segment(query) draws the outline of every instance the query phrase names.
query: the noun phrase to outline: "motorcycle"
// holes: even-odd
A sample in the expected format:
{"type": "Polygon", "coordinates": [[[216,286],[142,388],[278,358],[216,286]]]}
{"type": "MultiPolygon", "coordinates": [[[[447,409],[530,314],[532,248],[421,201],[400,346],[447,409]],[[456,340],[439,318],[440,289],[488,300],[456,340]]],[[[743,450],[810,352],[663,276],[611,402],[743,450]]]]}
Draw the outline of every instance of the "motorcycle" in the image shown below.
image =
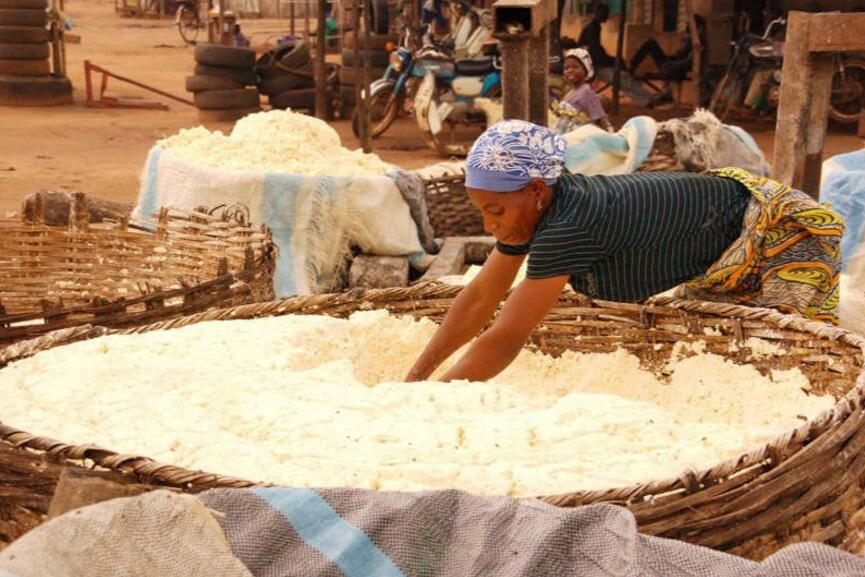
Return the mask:
{"type": "MultiPolygon", "coordinates": [[[[438,84],[446,92],[451,92],[462,109],[476,96],[499,97],[501,93],[501,79],[499,70],[493,62],[497,57],[493,56],[471,59],[455,60],[436,46],[428,44],[414,52],[410,49],[411,39],[407,33],[402,46],[391,51],[388,66],[383,76],[371,83],[367,103],[370,119],[370,135],[375,139],[387,131],[401,111],[409,111],[416,106],[418,90],[426,77],[432,74],[434,85],[438,84]]],[[[360,132],[360,117],[357,108],[352,119],[352,130],[357,137],[360,132]]]]}
{"type": "MultiPolygon", "coordinates": [[[[714,90],[708,109],[723,121],[741,103],[756,111],[773,112],[778,108],[783,61],[784,41],[774,38],[775,29],[786,26],[785,18],[779,18],[770,22],[762,36],[748,33],[743,34],[737,42],[732,43],[733,53],[724,75],[714,90]]],[[[840,55],[836,56],[836,67],[833,75],[829,114],[830,119],[842,124],[854,124],[858,122],[859,113],[865,100],[865,59],[857,55],[840,55]]]]}
{"type": "Polygon", "coordinates": [[[490,45],[484,56],[478,58],[455,60],[433,48],[421,51],[415,58],[424,74],[414,99],[414,111],[418,126],[428,145],[445,156],[465,156],[474,140],[486,127],[486,113],[474,104],[476,98],[501,98],[501,68],[498,52],[494,45],[490,45]],[[465,130],[478,132],[469,136],[456,133],[465,130]],[[445,127],[449,128],[450,138],[446,140],[445,127]]]}

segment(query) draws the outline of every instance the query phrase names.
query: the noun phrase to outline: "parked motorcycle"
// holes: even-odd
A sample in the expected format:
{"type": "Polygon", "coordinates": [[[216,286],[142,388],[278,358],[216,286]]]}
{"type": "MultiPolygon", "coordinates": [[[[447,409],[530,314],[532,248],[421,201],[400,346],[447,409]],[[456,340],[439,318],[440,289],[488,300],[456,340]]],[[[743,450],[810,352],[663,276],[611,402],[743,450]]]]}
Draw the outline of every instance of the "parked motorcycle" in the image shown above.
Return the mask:
{"type": "MultiPolygon", "coordinates": [[[[442,102],[451,102],[463,112],[456,112],[452,119],[466,115],[472,99],[479,96],[498,98],[501,94],[501,79],[496,56],[484,56],[479,58],[455,60],[438,47],[427,45],[415,52],[410,51],[411,40],[408,34],[401,47],[395,49],[390,53],[389,64],[383,77],[371,83],[367,106],[370,116],[370,133],[373,138],[379,137],[387,131],[402,110],[409,111],[418,104],[416,95],[425,78],[430,75],[442,102]]],[[[359,112],[356,108],[352,124],[355,135],[359,137],[360,127],[359,112]]]]}
{"type": "Polygon", "coordinates": [[[419,129],[428,145],[445,156],[465,156],[474,140],[486,127],[486,113],[474,104],[475,98],[500,98],[502,93],[501,86],[501,68],[497,51],[492,44],[488,55],[471,59],[455,60],[435,49],[429,49],[418,54],[416,58],[420,68],[425,72],[414,99],[414,110],[419,129]]]}
{"type": "MultiPolygon", "coordinates": [[[[744,104],[754,110],[773,113],[777,108],[779,99],[783,60],[784,41],[774,38],[775,32],[786,25],[785,18],[779,18],[769,23],[762,37],[748,33],[743,34],[737,42],[733,43],[733,53],[725,73],[713,93],[708,109],[724,121],[739,104],[744,104]]],[[[859,55],[840,55],[836,56],[836,68],[833,76],[829,115],[832,120],[844,124],[856,124],[865,98],[865,60],[859,55]]]]}

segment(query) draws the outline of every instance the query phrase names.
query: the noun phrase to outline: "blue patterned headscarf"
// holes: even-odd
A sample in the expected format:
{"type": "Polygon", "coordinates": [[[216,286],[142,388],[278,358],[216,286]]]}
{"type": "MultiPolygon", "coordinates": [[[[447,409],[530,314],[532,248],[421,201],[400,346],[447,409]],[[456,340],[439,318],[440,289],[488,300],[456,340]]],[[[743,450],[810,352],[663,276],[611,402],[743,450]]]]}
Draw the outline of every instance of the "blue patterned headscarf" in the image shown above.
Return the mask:
{"type": "Polygon", "coordinates": [[[549,185],[555,184],[563,170],[566,145],[565,139],[553,131],[541,126],[520,120],[504,120],[486,130],[476,141],[469,153],[466,162],[466,187],[498,192],[511,192],[524,188],[532,179],[540,179],[549,185]]]}

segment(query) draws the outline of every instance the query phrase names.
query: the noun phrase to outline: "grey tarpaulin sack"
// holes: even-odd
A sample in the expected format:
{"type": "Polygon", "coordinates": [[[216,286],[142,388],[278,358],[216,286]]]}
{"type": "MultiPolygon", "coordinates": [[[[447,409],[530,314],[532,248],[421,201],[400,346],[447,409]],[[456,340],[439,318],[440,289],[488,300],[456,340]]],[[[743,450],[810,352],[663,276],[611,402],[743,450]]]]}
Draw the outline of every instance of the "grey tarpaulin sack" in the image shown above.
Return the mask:
{"type": "Polygon", "coordinates": [[[865,577],[865,560],[824,545],[807,543],[791,546],[759,563],[681,542],[637,534],[633,516],[626,509],[606,504],[564,510],[536,500],[473,496],[462,492],[382,493],[367,490],[263,488],[211,490],[196,498],[162,491],[111,501],[68,513],[27,534],[0,553],[0,577],[106,577],[111,576],[236,577],[611,577],[865,577]]]}
{"type": "Polygon", "coordinates": [[[821,544],[793,545],[759,563],[682,542],[637,534],[634,517],[627,509],[610,505],[596,505],[572,509],[558,508],[537,500],[500,497],[479,497],[456,491],[436,491],[416,493],[389,493],[349,489],[299,489],[269,488],[248,490],[212,490],[199,495],[209,508],[222,513],[217,516],[236,554],[256,577],[566,577],[865,577],[865,560],[821,544]]]}
{"type": "Polygon", "coordinates": [[[156,491],[133,497],[115,499],[72,511],[49,521],[26,534],[0,553],[0,576],[34,577],[250,577],[250,573],[231,552],[227,540],[210,512],[196,497],[164,491],[156,491]]]}

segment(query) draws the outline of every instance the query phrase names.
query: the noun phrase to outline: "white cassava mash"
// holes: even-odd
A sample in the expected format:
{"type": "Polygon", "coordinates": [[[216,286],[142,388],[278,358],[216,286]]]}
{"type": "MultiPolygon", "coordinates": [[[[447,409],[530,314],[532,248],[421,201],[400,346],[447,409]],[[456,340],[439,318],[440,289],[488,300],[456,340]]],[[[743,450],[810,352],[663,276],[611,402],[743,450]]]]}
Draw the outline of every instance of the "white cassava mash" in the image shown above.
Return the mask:
{"type": "Polygon", "coordinates": [[[276,110],[251,114],[238,121],[228,136],[219,131],[211,132],[202,126],[183,130],[159,141],[157,145],[180,157],[195,163],[227,169],[267,172],[280,172],[303,175],[357,176],[386,174],[393,168],[374,154],[365,154],[360,150],[352,151],[342,147],[339,136],[335,130],[322,120],[289,111],[276,110]]]}
{"type": "Polygon", "coordinates": [[[29,432],[78,444],[93,443],[124,453],[139,454],[184,467],[295,486],[349,486],[391,490],[458,488],[480,494],[538,495],[621,485],[679,474],[685,466],[706,467],[754,446],[834,405],[831,397],[807,396],[808,381],[799,370],[773,371],[771,378],[760,375],[753,366],[734,364],[717,355],[699,353],[685,358],[679,346],[670,362],[671,380],[666,385],[638,366],[638,358],[622,350],[607,354],[566,353],[559,359],[524,351],[509,369],[491,382],[399,382],[436,328],[432,321],[394,317],[380,310],[355,313],[349,320],[317,316],[289,316],[264,319],[202,323],[175,330],[99,338],[46,351],[0,370],[1,421],[29,432]]]}

